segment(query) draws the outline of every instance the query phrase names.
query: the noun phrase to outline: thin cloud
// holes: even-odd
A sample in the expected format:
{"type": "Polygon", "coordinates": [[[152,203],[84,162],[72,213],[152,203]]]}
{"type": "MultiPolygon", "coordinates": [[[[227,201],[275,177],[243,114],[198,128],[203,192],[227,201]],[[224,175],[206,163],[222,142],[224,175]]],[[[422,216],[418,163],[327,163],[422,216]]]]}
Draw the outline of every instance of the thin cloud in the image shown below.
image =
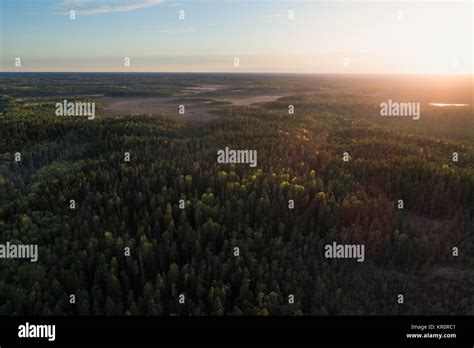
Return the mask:
{"type": "Polygon", "coordinates": [[[161,33],[172,34],[191,33],[195,32],[199,29],[196,27],[185,27],[183,28],[170,28],[162,29],[146,30],[142,30],[139,32],[150,32],[161,33]]]}
{"type": "Polygon", "coordinates": [[[279,13],[274,13],[272,14],[266,14],[261,17],[264,18],[280,18],[286,15],[279,13]]]}
{"type": "Polygon", "coordinates": [[[60,14],[69,13],[69,10],[75,10],[78,15],[90,15],[114,12],[126,12],[149,7],[164,3],[166,0],[141,0],[135,1],[129,0],[115,1],[113,2],[105,0],[67,0],[62,3],[60,14]]]}

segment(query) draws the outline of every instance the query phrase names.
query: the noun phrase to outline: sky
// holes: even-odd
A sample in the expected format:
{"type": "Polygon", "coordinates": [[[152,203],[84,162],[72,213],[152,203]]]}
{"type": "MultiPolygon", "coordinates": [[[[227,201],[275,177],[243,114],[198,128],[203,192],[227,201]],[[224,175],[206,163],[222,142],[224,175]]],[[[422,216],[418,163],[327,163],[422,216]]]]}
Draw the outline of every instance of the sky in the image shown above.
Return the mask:
{"type": "Polygon", "coordinates": [[[339,1],[271,0],[177,0],[0,0],[0,71],[183,72],[364,73],[465,74],[473,74],[473,21],[474,13],[472,1],[403,1],[345,0],[339,1]],[[75,11],[75,18],[71,18],[71,10],[75,11]]]}

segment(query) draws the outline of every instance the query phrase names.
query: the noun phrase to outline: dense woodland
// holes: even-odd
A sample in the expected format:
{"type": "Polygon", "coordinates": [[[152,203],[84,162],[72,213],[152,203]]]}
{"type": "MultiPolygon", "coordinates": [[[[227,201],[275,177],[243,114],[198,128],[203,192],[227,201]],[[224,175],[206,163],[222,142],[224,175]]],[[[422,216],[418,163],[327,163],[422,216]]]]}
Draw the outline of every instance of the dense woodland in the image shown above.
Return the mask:
{"type": "Polygon", "coordinates": [[[0,259],[0,314],[221,315],[474,314],[474,150],[472,142],[454,137],[436,137],[406,129],[393,128],[358,116],[371,106],[354,108],[354,116],[344,106],[301,98],[294,101],[296,113],[288,115],[288,97],[260,108],[223,106],[212,111],[220,117],[202,124],[164,115],[146,115],[120,118],[98,117],[92,121],[82,118],[55,118],[53,101],[3,95],[0,112],[0,242],[39,244],[39,261],[0,259]],[[324,245],[334,242],[365,244],[366,262],[324,258],[324,245]],[[258,150],[258,165],[255,169],[243,164],[217,164],[216,151],[225,147],[258,150]],[[397,294],[404,294],[405,304],[397,304],[397,294]],[[14,162],[14,152],[21,152],[22,161],[14,162]],[[452,152],[459,152],[459,162],[452,162],[452,152]],[[459,257],[452,256],[452,247],[459,247],[459,257]],[[178,303],[178,295],[185,294],[185,304],[178,303]],[[351,155],[348,163],[343,161],[344,151],[351,155]],[[76,294],[76,304],[70,304],[70,294],[76,294]],[[179,209],[180,198],[186,201],[185,209],[179,209]],[[398,209],[397,200],[403,199],[404,209],[398,209]],[[130,152],[130,162],[124,161],[124,152],[130,152]],[[76,209],[70,209],[70,199],[76,200],[76,209]],[[293,294],[296,303],[288,303],[288,295],[293,294]],[[124,256],[125,247],[130,247],[131,256],[124,256]],[[240,256],[234,256],[234,247],[240,248],[240,256]],[[289,200],[294,200],[295,209],[289,209],[289,200]]]}

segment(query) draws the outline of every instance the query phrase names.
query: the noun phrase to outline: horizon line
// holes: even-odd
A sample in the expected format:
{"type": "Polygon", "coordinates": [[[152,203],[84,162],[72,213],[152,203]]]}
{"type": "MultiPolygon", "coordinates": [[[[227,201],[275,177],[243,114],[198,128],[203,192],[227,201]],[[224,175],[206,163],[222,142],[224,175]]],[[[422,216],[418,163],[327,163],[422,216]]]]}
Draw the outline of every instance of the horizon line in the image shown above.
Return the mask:
{"type": "Polygon", "coordinates": [[[277,75],[279,74],[284,75],[407,75],[430,76],[455,76],[459,77],[463,76],[467,77],[470,76],[474,78],[474,71],[471,73],[441,73],[409,72],[271,72],[265,71],[259,72],[245,71],[241,72],[233,71],[10,71],[0,71],[0,75],[6,73],[13,74],[22,74],[24,73],[29,74],[33,73],[46,74],[59,74],[63,73],[78,74],[232,74],[236,75],[243,74],[277,75]]]}

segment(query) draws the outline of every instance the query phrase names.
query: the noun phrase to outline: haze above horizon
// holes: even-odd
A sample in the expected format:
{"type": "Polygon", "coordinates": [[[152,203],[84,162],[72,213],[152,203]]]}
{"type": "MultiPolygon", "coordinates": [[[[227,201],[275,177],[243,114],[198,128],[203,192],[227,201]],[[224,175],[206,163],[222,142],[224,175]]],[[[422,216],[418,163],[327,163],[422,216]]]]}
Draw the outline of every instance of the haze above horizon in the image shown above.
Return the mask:
{"type": "Polygon", "coordinates": [[[414,1],[398,3],[367,1],[345,1],[333,3],[326,1],[208,1],[120,0],[116,1],[96,0],[63,0],[59,1],[5,0],[0,5],[0,72],[123,72],[280,73],[338,73],[460,75],[473,74],[473,3],[468,1],[454,2],[436,2],[414,1]],[[76,18],[71,19],[71,10],[76,18]]]}

